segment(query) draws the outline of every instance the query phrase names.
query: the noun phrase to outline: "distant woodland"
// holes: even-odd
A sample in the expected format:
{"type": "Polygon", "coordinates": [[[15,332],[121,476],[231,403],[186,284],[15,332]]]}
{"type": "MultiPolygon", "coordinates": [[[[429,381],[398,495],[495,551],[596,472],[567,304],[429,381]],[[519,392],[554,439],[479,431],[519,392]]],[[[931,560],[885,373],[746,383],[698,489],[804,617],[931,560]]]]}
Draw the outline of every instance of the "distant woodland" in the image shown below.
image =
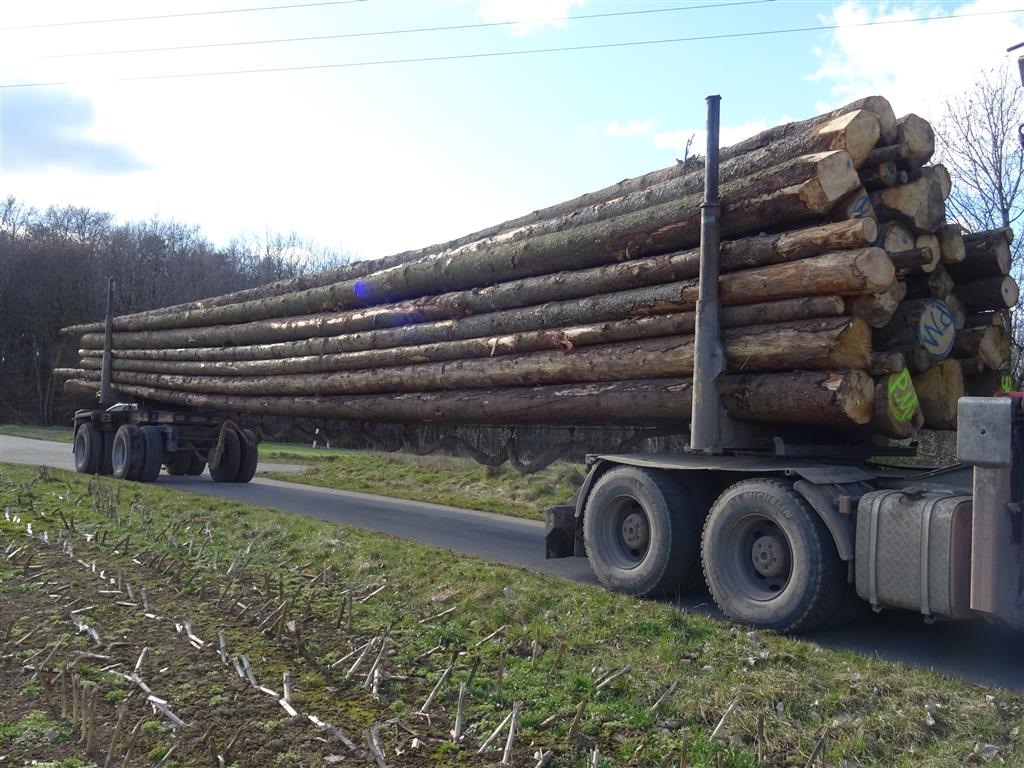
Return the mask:
{"type": "Polygon", "coordinates": [[[58,330],[66,325],[103,318],[108,276],[116,279],[115,312],[124,313],[155,308],[234,291],[340,265],[350,260],[345,254],[315,246],[294,235],[269,234],[231,241],[226,247],[212,244],[199,227],[155,218],[143,221],[119,223],[112,214],[75,206],[37,210],[12,197],[0,201],[0,422],[58,423],[67,419],[77,403],[64,398],[60,385],[50,374],[53,368],[76,358],[73,341],[61,337],[58,330]]]}

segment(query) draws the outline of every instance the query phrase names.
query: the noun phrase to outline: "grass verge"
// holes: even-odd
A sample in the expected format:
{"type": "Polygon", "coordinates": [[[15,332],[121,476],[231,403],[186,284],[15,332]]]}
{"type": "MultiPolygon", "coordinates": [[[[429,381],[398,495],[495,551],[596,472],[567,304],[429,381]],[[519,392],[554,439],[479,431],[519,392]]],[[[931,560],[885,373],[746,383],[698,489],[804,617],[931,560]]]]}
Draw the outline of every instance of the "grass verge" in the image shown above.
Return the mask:
{"type": "Polygon", "coordinates": [[[0,465],[0,553],[0,643],[0,752],[15,766],[32,760],[103,760],[122,701],[129,726],[138,723],[130,766],[208,764],[215,753],[241,765],[322,765],[352,755],[332,733],[300,716],[310,714],[347,732],[367,760],[360,733],[377,734],[389,765],[493,765],[501,758],[505,737],[479,755],[480,745],[517,702],[524,702],[510,757],[512,765],[534,766],[537,751],[553,750],[552,766],[584,766],[596,748],[599,766],[747,766],[802,766],[818,751],[827,766],[960,765],[992,758],[1013,766],[1024,764],[1024,696],[956,682],[930,673],[682,613],[666,603],[642,601],[364,531],[223,500],[53,471],[0,465]],[[88,754],[60,714],[60,685],[50,673],[65,669],[97,692],[93,750],[88,754]],[[236,674],[232,664],[244,653],[260,683],[280,696],[282,675],[289,671],[296,717],[236,674]],[[144,648],[140,677],[186,724],[173,729],[147,706],[137,686],[125,678],[144,648]],[[463,741],[451,738],[460,683],[466,683],[463,741]],[[221,663],[215,638],[224,631],[229,662],[221,663]],[[364,644],[387,637],[385,651],[362,653],[364,644]],[[47,717],[61,726],[18,728],[26,719],[37,726],[47,717]],[[379,656],[381,674],[367,674],[379,656]]]}

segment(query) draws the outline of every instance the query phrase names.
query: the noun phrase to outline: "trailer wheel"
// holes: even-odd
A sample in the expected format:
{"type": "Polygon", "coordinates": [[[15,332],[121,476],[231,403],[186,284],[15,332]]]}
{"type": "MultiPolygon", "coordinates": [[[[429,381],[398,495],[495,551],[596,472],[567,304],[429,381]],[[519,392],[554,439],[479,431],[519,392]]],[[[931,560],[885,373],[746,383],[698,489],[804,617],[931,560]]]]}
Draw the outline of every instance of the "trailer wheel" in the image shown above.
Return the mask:
{"type": "Polygon", "coordinates": [[[116,478],[127,480],[138,480],[142,471],[145,460],[145,439],[141,430],[138,426],[130,424],[121,425],[115,434],[112,449],[112,473],[116,478]]]}
{"type": "Polygon", "coordinates": [[[783,632],[803,632],[816,628],[836,613],[842,596],[844,584],[844,568],[828,529],[818,515],[792,488],[790,483],[776,479],[758,479],[738,482],[725,490],[713,505],[704,527],[702,555],[707,584],[716,603],[727,616],[742,623],[783,632]]]}
{"type": "Polygon", "coordinates": [[[98,474],[101,462],[103,445],[102,434],[91,424],[85,423],[80,425],[75,435],[73,450],[76,472],[86,474],[98,474]]]}
{"type": "Polygon", "coordinates": [[[584,513],[583,529],[585,546],[591,567],[600,582],[610,589],[638,596],[656,595],[677,590],[698,559],[700,530],[699,523],[682,485],[667,472],[624,466],[609,471],[598,480],[588,498],[584,513]]]}
{"type": "Polygon", "coordinates": [[[145,445],[145,456],[138,480],[145,483],[154,482],[159,476],[164,456],[163,438],[159,428],[149,425],[141,427],[145,445]]]}
{"type": "Polygon", "coordinates": [[[111,431],[102,431],[100,433],[102,440],[102,444],[99,469],[98,474],[105,476],[113,475],[112,460],[113,445],[115,433],[111,431]]]}
{"type": "Polygon", "coordinates": [[[211,477],[215,482],[233,482],[238,475],[241,458],[240,440],[237,432],[233,429],[226,429],[224,436],[224,446],[219,462],[216,467],[211,463],[209,468],[211,477]]]}
{"type": "Polygon", "coordinates": [[[258,447],[255,434],[250,430],[246,429],[241,431],[239,439],[240,451],[240,461],[239,470],[233,482],[242,483],[247,483],[251,481],[255,474],[258,463],[258,447]]]}

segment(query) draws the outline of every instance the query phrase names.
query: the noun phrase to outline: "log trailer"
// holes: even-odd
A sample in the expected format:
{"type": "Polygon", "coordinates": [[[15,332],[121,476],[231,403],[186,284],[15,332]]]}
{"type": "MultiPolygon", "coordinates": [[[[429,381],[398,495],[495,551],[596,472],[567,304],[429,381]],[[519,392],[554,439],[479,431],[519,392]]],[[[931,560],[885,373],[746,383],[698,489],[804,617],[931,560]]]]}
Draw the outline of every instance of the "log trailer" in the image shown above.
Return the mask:
{"type": "MultiPolygon", "coordinates": [[[[865,608],[918,610],[926,620],[984,618],[1024,630],[1024,413],[1020,396],[962,398],[958,405],[957,464],[929,471],[909,470],[869,461],[880,449],[838,429],[790,430],[730,420],[721,406],[717,381],[725,366],[719,319],[718,96],[708,97],[708,144],[700,234],[700,265],[688,451],[671,454],[592,455],[586,459],[590,470],[572,502],[548,510],[546,544],[548,557],[586,556],[599,581],[609,588],[637,596],[671,594],[707,585],[718,607],[730,618],[752,626],[797,633],[846,621],[865,608]]],[[[78,471],[152,482],[164,465],[170,474],[200,474],[207,465],[215,482],[248,482],[255,470],[259,455],[254,434],[216,415],[147,404],[115,403],[111,394],[112,314],[109,294],[100,382],[100,407],[75,414],[75,458],[78,471]]]]}
{"type": "Polygon", "coordinates": [[[111,475],[117,478],[143,482],[155,482],[163,467],[171,475],[201,475],[207,468],[214,482],[248,483],[253,477],[258,464],[258,441],[254,432],[214,414],[147,404],[116,402],[111,384],[112,349],[113,293],[114,282],[110,279],[108,286],[104,349],[99,392],[99,408],[77,410],[74,416],[73,454],[77,473],[111,475]]]}
{"type": "Polygon", "coordinates": [[[718,274],[719,267],[718,136],[719,96],[708,97],[708,142],[701,226],[700,287],[697,309],[690,443],[685,454],[588,455],[588,474],[572,502],[547,510],[547,557],[586,556],[596,577],[608,588],[638,596],[674,594],[706,585],[723,614],[741,623],[788,633],[848,622],[866,608],[920,611],[925,620],[985,618],[1024,631],[1024,414],[1020,392],[998,397],[963,397],[958,403],[957,464],[925,472],[890,467],[867,461],[878,448],[841,442],[840,435],[828,435],[819,443],[789,440],[728,419],[720,404],[715,382],[725,365],[719,330],[718,274]]]}

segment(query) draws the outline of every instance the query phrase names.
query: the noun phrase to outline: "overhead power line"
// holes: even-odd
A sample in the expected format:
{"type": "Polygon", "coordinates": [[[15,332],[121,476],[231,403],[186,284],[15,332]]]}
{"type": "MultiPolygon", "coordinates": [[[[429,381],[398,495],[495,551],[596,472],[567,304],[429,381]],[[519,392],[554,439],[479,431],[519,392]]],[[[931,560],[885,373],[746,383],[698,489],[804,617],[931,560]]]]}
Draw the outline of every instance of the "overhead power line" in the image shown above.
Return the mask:
{"type": "MultiPolygon", "coordinates": [[[[829,31],[844,28],[857,28],[883,26],[929,21],[961,20],[971,18],[1006,15],[1024,12],[1024,7],[1008,10],[990,11],[849,23],[719,34],[558,47],[443,55],[422,57],[260,68],[128,76],[111,78],[106,82],[132,82],[203,78],[227,76],[328,70],[364,67],[492,58],[610,49],[717,40],[750,38],[797,33],[829,31]]],[[[50,81],[43,82],[15,83],[0,85],[0,89],[64,86],[71,85],[73,81],[50,81]]]]}
{"type": "Polygon", "coordinates": [[[778,0],[735,0],[731,2],[714,2],[697,5],[665,7],[576,15],[569,17],[554,17],[427,27],[421,27],[384,30],[244,41],[234,41],[141,48],[54,54],[39,57],[44,59],[59,58],[73,58],[163,52],[318,41],[464,30],[565,21],[575,21],[618,17],[669,13],[716,8],[765,4],[778,0]]]}
{"type": "Polygon", "coordinates": [[[291,4],[202,11],[128,17],[121,17],[77,20],[61,22],[49,22],[33,24],[6,26],[0,26],[0,31],[8,31],[53,28],[128,22],[133,22],[190,17],[197,17],[232,14],[296,9],[327,6],[346,5],[355,3],[366,2],[366,0],[318,0],[313,2],[291,4]]]}

